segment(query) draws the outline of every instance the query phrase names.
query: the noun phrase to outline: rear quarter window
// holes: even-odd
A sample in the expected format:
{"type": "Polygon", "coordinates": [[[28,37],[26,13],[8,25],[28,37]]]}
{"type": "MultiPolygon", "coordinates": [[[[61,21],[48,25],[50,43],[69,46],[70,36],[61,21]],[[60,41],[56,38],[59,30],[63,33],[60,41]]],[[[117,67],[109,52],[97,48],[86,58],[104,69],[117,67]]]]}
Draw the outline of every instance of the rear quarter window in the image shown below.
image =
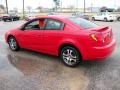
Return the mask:
{"type": "Polygon", "coordinates": [[[81,18],[71,17],[67,19],[74,23],[85,29],[88,29],[97,27],[98,25],[94,23],[87,20],[81,18]]]}

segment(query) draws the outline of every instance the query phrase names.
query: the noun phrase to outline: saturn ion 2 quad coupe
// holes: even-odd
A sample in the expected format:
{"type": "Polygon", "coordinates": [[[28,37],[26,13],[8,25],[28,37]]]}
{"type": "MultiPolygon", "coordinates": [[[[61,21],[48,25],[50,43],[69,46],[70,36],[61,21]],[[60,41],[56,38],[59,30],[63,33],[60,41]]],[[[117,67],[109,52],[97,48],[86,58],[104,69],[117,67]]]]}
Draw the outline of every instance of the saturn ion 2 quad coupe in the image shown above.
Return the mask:
{"type": "Polygon", "coordinates": [[[22,26],[18,28],[11,30],[8,31],[5,36],[6,42],[8,43],[11,50],[16,51],[22,48],[34,51],[52,55],[57,56],[59,56],[65,65],[72,67],[77,66],[80,62],[82,60],[102,60],[106,58],[111,55],[115,48],[116,42],[113,38],[112,30],[111,27],[103,26],[99,26],[91,22],[84,19],[75,17],[57,16],[42,16],[44,17],[36,18],[34,19],[29,21],[22,26]]]}

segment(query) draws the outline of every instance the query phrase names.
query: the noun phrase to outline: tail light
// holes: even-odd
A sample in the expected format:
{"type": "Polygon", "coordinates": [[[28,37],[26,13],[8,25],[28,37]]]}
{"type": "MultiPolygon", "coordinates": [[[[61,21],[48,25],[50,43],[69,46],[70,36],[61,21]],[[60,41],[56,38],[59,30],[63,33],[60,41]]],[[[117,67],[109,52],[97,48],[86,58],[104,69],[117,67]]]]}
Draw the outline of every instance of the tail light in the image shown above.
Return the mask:
{"type": "Polygon", "coordinates": [[[94,41],[98,41],[98,40],[95,34],[90,34],[90,36],[94,41]]]}

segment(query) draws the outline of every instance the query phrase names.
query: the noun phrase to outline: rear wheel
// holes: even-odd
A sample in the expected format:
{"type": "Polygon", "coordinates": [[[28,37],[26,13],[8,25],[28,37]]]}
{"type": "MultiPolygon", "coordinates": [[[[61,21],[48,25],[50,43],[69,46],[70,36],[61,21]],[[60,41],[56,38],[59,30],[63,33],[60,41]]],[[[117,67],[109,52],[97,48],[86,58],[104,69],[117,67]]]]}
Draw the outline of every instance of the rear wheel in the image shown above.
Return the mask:
{"type": "Polygon", "coordinates": [[[2,20],[5,22],[6,22],[6,20],[2,20]]]}
{"type": "Polygon", "coordinates": [[[19,50],[19,46],[16,40],[13,36],[12,36],[8,38],[8,42],[9,46],[12,51],[18,51],[19,50]]]}
{"type": "Polygon", "coordinates": [[[79,65],[79,64],[81,60],[81,58],[79,52],[74,48],[70,46],[65,46],[67,47],[63,47],[60,53],[60,56],[64,64],[70,67],[74,67],[78,65],[79,65]]]}
{"type": "Polygon", "coordinates": [[[104,18],[104,21],[107,22],[108,21],[107,18],[104,18]]]}

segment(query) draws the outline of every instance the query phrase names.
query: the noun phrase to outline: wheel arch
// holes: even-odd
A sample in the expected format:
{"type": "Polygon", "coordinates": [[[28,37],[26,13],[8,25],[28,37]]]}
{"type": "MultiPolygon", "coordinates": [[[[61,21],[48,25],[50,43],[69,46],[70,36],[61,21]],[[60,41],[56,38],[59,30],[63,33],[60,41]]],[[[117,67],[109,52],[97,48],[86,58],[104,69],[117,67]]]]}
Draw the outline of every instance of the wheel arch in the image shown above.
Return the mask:
{"type": "Polygon", "coordinates": [[[9,34],[6,40],[8,44],[8,40],[10,37],[14,37],[19,47],[20,47],[20,45],[18,41],[14,35],[9,34]]]}
{"type": "Polygon", "coordinates": [[[106,17],[104,17],[104,19],[109,19],[106,17]]]}
{"type": "Polygon", "coordinates": [[[14,35],[10,35],[12,34],[8,35],[7,40],[6,40],[8,44],[8,40],[10,37],[14,37],[15,39],[14,35]]]}
{"type": "Polygon", "coordinates": [[[82,59],[83,59],[81,51],[77,46],[72,43],[63,43],[65,44],[61,44],[58,49],[58,56],[60,56],[60,53],[63,48],[67,46],[70,46],[74,48],[78,51],[81,58],[82,59]]]}

